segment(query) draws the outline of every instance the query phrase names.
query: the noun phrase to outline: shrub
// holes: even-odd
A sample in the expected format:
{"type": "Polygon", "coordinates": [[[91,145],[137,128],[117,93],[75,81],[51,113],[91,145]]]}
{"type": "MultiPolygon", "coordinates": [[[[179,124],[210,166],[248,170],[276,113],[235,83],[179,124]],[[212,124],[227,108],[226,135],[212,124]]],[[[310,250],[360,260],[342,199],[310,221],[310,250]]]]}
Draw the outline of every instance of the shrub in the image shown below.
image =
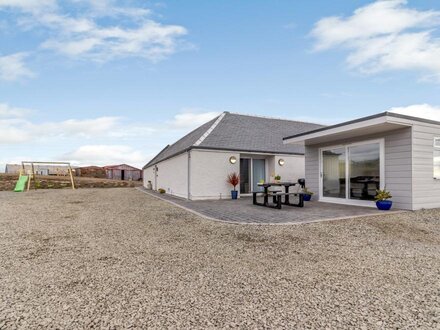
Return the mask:
{"type": "Polygon", "coordinates": [[[234,187],[234,191],[236,190],[236,186],[240,183],[240,177],[235,171],[227,176],[227,182],[230,184],[234,187]]]}
{"type": "Polygon", "coordinates": [[[162,188],[159,188],[158,191],[160,194],[165,194],[166,192],[166,190],[162,188]]]}
{"type": "Polygon", "coordinates": [[[381,201],[391,199],[392,197],[391,193],[385,189],[381,190],[382,189],[377,189],[376,192],[375,201],[381,201]]]}
{"type": "Polygon", "coordinates": [[[280,175],[276,175],[274,178],[274,179],[279,181],[280,179],[281,181],[281,176],[280,175]]]}
{"type": "Polygon", "coordinates": [[[312,191],[308,190],[307,186],[306,188],[305,186],[303,189],[303,194],[312,195],[314,194],[312,191]]]}

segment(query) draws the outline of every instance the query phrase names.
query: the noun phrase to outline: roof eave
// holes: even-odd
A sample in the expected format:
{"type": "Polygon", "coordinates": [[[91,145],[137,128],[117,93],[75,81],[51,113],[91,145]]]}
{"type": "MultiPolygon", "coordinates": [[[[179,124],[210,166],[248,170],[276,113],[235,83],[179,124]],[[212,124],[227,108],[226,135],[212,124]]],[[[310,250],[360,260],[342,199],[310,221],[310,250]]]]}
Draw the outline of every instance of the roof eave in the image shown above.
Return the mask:
{"type": "Polygon", "coordinates": [[[272,154],[279,155],[299,155],[303,157],[304,153],[294,152],[283,151],[275,152],[277,151],[257,150],[240,149],[234,148],[223,148],[219,147],[199,146],[192,146],[181,151],[171,155],[165,158],[155,162],[146,164],[142,169],[143,170],[156,165],[162,162],[177,156],[194,149],[205,150],[223,151],[228,152],[256,153],[272,154]]]}
{"type": "Polygon", "coordinates": [[[338,138],[348,138],[357,136],[369,132],[373,134],[412,125],[414,121],[423,122],[427,122],[433,124],[440,125],[440,122],[388,112],[384,112],[379,114],[350,121],[320,129],[299,134],[284,138],[283,140],[284,144],[298,144],[302,145],[316,143],[320,142],[320,139],[324,139],[327,141],[335,140],[338,138]]]}

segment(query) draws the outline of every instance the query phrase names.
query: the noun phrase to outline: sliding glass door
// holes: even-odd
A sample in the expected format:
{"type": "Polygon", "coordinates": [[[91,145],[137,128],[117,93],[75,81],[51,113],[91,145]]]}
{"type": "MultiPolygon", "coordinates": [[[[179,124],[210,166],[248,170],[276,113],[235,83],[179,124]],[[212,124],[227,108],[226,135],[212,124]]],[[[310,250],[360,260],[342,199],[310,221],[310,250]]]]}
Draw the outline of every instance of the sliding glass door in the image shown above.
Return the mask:
{"type": "Polygon", "coordinates": [[[245,158],[241,158],[240,161],[240,194],[246,194],[251,193],[251,159],[245,158]]]}
{"type": "Polygon", "coordinates": [[[337,148],[335,149],[324,150],[322,153],[322,181],[323,191],[322,196],[326,197],[341,198],[345,198],[346,196],[345,170],[346,154],[345,148],[337,148]]]}
{"type": "Polygon", "coordinates": [[[264,191],[263,187],[258,186],[259,181],[265,181],[265,159],[252,159],[252,164],[253,169],[252,173],[253,191],[264,191]]]}
{"type": "Polygon", "coordinates": [[[258,186],[258,184],[261,180],[266,181],[266,163],[265,159],[249,158],[240,158],[240,194],[248,194],[254,191],[263,191],[262,187],[258,186]]]}
{"type": "Polygon", "coordinates": [[[373,201],[377,189],[381,188],[381,184],[383,181],[384,166],[383,157],[383,140],[378,140],[329,148],[321,149],[320,156],[321,181],[320,182],[320,195],[323,200],[327,199],[329,200],[350,202],[373,201]]]}
{"type": "Polygon", "coordinates": [[[376,194],[376,190],[380,188],[380,143],[369,144],[348,147],[349,155],[349,198],[356,200],[373,200],[376,194]]]}

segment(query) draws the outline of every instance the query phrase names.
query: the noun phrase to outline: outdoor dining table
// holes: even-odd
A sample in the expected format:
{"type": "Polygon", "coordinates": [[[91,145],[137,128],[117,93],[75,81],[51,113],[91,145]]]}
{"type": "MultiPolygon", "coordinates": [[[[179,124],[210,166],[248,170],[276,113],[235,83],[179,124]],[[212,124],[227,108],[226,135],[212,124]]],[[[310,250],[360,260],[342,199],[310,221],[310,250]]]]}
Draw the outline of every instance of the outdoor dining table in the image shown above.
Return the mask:
{"type": "MultiPolygon", "coordinates": [[[[288,182],[270,182],[260,183],[257,185],[264,188],[264,205],[267,205],[269,196],[268,195],[268,191],[270,187],[285,187],[285,191],[286,195],[285,196],[284,203],[282,204],[289,205],[290,205],[289,195],[288,195],[290,187],[300,184],[297,182],[290,182],[286,181],[288,182]]],[[[299,197],[302,198],[302,196],[299,197]]]]}

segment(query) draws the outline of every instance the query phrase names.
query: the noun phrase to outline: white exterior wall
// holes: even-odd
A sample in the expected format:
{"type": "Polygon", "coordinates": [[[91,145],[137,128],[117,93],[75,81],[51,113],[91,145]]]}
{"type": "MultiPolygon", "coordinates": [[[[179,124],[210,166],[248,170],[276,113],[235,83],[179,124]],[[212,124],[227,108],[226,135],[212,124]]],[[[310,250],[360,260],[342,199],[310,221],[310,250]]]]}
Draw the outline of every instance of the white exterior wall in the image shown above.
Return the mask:
{"type": "Polygon", "coordinates": [[[184,153],[163,161],[156,164],[158,169],[157,174],[157,185],[155,181],[153,169],[154,166],[149,167],[144,170],[144,185],[146,188],[148,180],[152,182],[154,191],[161,188],[165,190],[167,194],[173,195],[184,198],[187,198],[188,194],[188,152],[184,153]]]}
{"type": "MultiPolygon", "coordinates": [[[[296,181],[300,178],[304,178],[304,156],[298,155],[278,155],[244,154],[240,155],[238,152],[228,151],[206,150],[194,149],[190,151],[190,184],[189,188],[190,192],[190,199],[194,200],[217,199],[230,199],[232,187],[226,181],[227,175],[233,172],[240,173],[240,157],[249,157],[266,159],[266,178],[268,181],[273,173],[279,174],[283,180],[290,181],[296,181]],[[231,156],[235,156],[237,160],[236,164],[231,164],[229,160],[231,156]],[[283,167],[278,164],[278,159],[284,159],[285,163],[283,167]]],[[[144,187],[147,187],[147,182],[151,180],[154,190],[161,188],[165,189],[167,194],[175,195],[180,197],[187,198],[188,190],[188,152],[161,162],[157,164],[158,169],[157,176],[157,185],[155,185],[154,166],[150,166],[143,171],[143,179],[144,187]]]]}
{"type": "Polygon", "coordinates": [[[415,123],[413,126],[413,150],[412,154],[413,164],[413,209],[430,208],[436,208],[440,207],[440,180],[434,179],[433,176],[433,141],[434,137],[440,137],[440,127],[436,125],[421,123],[415,123]]]}
{"type": "MultiPolygon", "coordinates": [[[[318,145],[306,146],[305,161],[305,171],[306,185],[314,194],[313,199],[319,198],[320,171],[319,166],[319,148],[336,145],[341,145],[370,140],[384,138],[385,142],[385,183],[386,189],[390,191],[393,196],[394,207],[402,209],[413,209],[412,200],[412,194],[413,184],[411,158],[412,150],[411,127],[391,131],[386,133],[365,136],[361,136],[355,139],[349,139],[336,141],[318,145]]],[[[432,163],[431,165],[431,176],[432,174],[432,163]]]]}
{"type": "Polygon", "coordinates": [[[147,187],[148,181],[151,181],[153,189],[155,190],[156,188],[154,185],[154,166],[151,166],[143,170],[143,185],[146,189],[147,187]]]}
{"type": "MultiPolygon", "coordinates": [[[[275,162],[274,163],[274,173],[281,176],[281,181],[292,181],[297,182],[298,179],[305,177],[305,157],[301,155],[275,155],[274,158],[275,162]],[[278,162],[280,158],[286,162],[283,166],[280,166],[278,162]]],[[[271,176],[273,172],[270,172],[271,176]]]]}
{"type": "MultiPolygon", "coordinates": [[[[192,149],[190,153],[190,199],[194,200],[205,199],[230,199],[233,187],[226,182],[227,178],[227,175],[233,172],[240,173],[240,154],[236,152],[201,150],[192,149]],[[236,164],[231,164],[228,159],[232,156],[235,156],[237,160],[236,164]]],[[[239,190],[239,186],[237,186],[237,190],[239,190]]]]}
{"type": "Polygon", "coordinates": [[[278,174],[282,177],[282,180],[291,181],[296,181],[300,178],[304,178],[304,156],[300,155],[281,155],[243,154],[231,151],[197,150],[191,150],[191,166],[190,183],[191,199],[195,200],[204,199],[230,199],[232,187],[226,182],[227,175],[233,172],[240,173],[240,165],[239,161],[241,157],[259,159],[266,159],[266,178],[268,181],[273,173],[278,174]],[[231,164],[228,159],[232,156],[236,156],[237,160],[236,164],[231,164]],[[280,166],[277,161],[281,158],[285,160],[284,166],[280,166]]]}

